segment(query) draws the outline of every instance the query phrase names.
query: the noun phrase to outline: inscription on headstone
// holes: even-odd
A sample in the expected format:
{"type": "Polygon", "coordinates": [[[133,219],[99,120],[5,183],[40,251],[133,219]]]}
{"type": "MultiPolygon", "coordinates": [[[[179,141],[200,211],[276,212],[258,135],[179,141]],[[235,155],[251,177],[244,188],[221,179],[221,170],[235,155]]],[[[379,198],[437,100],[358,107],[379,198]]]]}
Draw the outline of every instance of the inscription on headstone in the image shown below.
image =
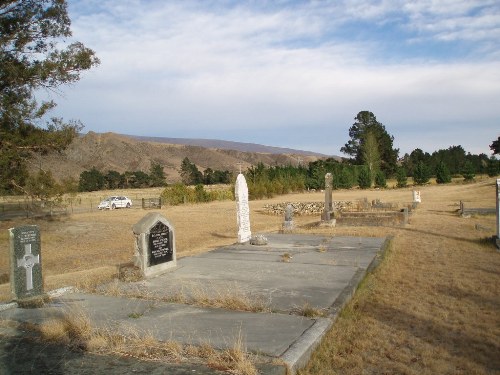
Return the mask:
{"type": "Polygon", "coordinates": [[[40,250],[40,235],[39,228],[35,225],[10,228],[11,278],[11,290],[15,299],[24,299],[38,296],[43,294],[43,283],[40,250]]]}
{"type": "Polygon", "coordinates": [[[159,221],[151,229],[149,235],[149,266],[157,265],[165,262],[169,262],[173,260],[173,251],[170,245],[169,232],[169,228],[163,223],[159,221]]]}
{"type": "Polygon", "coordinates": [[[134,264],[141,270],[144,277],[152,277],[163,273],[167,270],[176,266],[176,259],[175,236],[174,229],[167,219],[158,213],[149,213],[136,224],[132,227],[135,238],[135,243],[134,264]]]}
{"type": "Polygon", "coordinates": [[[237,214],[238,236],[238,242],[243,243],[247,242],[251,239],[250,218],[249,212],[250,214],[248,199],[248,187],[244,175],[240,173],[237,177],[235,188],[235,195],[237,206],[237,214]]]}

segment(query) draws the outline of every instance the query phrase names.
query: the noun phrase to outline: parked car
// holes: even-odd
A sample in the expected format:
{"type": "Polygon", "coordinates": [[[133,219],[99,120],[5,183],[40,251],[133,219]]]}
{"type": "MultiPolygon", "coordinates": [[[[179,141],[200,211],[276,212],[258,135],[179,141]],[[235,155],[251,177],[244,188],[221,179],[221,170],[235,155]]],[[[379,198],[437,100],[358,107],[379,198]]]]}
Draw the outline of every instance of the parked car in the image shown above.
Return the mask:
{"type": "Polygon", "coordinates": [[[132,201],[128,197],[122,196],[112,196],[108,198],[107,198],[101,202],[98,206],[99,211],[100,210],[105,209],[126,208],[130,208],[132,205],[132,201]]]}

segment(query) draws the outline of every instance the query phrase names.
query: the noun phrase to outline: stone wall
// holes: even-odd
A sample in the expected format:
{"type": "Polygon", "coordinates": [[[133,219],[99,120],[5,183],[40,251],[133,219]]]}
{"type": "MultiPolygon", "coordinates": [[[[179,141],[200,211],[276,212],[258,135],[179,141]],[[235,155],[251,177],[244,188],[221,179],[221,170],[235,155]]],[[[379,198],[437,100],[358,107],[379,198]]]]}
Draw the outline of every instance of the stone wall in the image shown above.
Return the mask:
{"type": "MultiPolygon", "coordinates": [[[[264,205],[264,212],[268,214],[277,215],[284,215],[287,206],[290,205],[293,207],[293,213],[298,216],[305,215],[320,215],[324,210],[325,202],[281,202],[283,203],[269,204],[264,205]]],[[[334,209],[338,211],[351,210],[357,207],[358,202],[346,201],[334,201],[333,203],[334,209]]]]}

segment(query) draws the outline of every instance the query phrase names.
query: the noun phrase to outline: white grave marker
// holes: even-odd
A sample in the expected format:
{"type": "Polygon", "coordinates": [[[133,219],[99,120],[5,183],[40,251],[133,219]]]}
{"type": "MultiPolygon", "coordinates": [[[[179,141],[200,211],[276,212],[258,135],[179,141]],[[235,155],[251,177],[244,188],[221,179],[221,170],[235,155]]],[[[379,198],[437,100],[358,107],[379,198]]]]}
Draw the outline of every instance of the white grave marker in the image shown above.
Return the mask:
{"type": "Polygon", "coordinates": [[[249,212],[248,193],[248,187],[244,175],[240,173],[237,177],[235,188],[235,195],[237,206],[237,214],[238,236],[238,242],[243,243],[247,242],[251,239],[250,220],[249,212]]]}

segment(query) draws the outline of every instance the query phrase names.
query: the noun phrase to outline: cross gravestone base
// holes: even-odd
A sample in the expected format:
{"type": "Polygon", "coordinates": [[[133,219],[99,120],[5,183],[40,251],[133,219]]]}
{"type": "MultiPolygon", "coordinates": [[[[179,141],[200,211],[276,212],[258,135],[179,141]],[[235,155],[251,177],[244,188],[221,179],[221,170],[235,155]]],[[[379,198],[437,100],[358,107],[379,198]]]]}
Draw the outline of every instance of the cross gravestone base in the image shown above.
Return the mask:
{"type": "Polygon", "coordinates": [[[11,289],[12,295],[21,307],[38,307],[46,301],[47,297],[43,291],[43,283],[41,257],[40,234],[38,226],[34,225],[29,225],[9,229],[10,237],[11,289]]]}
{"type": "Polygon", "coordinates": [[[135,239],[135,246],[134,263],[141,271],[145,278],[153,277],[161,274],[177,266],[174,229],[167,219],[158,213],[149,213],[132,227],[135,239]]]}

